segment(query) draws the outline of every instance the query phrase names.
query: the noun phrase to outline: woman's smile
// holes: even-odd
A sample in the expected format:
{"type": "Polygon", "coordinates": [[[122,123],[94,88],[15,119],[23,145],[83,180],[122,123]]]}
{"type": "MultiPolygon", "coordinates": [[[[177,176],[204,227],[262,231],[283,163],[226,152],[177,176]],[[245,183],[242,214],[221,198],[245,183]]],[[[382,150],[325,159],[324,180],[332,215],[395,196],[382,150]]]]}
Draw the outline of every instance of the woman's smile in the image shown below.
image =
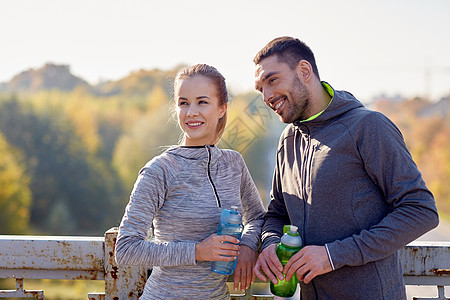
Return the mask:
{"type": "Polygon", "coordinates": [[[189,121],[185,123],[187,124],[186,125],[190,128],[192,129],[199,128],[202,124],[203,126],[204,122],[198,121],[189,121]]]}

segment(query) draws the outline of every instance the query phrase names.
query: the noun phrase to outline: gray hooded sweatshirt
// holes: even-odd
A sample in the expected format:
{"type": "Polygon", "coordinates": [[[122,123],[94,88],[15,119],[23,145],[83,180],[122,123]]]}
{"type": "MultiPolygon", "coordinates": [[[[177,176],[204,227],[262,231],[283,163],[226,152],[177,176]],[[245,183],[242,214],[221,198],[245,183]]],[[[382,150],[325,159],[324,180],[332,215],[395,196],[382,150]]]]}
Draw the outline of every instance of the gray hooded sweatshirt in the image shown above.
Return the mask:
{"type": "Polygon", "coordinates": [[[148,266],[153,269],[147,282],[141,299],[227,299],[229,294],[226,284],[227,277],[211,271],[209,262],[197,262],[195,258],[195,245],[217,231],[221,211],[236,205],[243,218],[244,228],[240,245],[246,245],[256,251],[258,247],[265,210],[258,192],[241,155],[237,151],[219,149],[213,146],[195,147],[174,146],[150,161],[140,171],[120,226],[115,251],[117,264],[148,266]],[[147,240],[147,234],[152,225],[154,229],[154,240],[147,240]]]}
{"type": "Polygon", "coordinates": [[[348,92],[327,89],[333,98],[327,109],[314,120],[289,124],[280,137],[270,202],[263,229],[263,248],[280,240],[283,225],[292,223],[298,227],[305,245],[326,245],[335,270],[317,277],[309,284],[300,283],[302,299],[406,299],[401,267],[398,260],[397,251],[438,224],[438,215],[433,196],[426,186],[403,140],[401,133],[391,121],[380,113],[368,110],[348,92]]]}

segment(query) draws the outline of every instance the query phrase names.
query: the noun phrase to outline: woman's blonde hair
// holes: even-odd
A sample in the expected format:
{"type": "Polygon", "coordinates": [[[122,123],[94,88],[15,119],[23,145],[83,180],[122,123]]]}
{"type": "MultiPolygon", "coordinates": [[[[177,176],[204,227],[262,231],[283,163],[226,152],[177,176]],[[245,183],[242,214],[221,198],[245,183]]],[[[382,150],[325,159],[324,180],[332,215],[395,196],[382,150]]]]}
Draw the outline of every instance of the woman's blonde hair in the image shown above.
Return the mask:
{"type": "MultiPolygon", "coordinates": [[[[180,83],[184,80],[191,77],[198,76],[203,76],[207,78],[215,85],[219,102],[218,105],[221,106],[227,104],[229,99],[225,81],[225,79],[221,73],[215,68],[211,66],[204,64],[195,64],[197,65],[190,66],[180,70],[177,74],[174,81],[174,91],[176,91],[180,83]]],[[[225,129],[226,124],[227,120],[227,111],[225,111],[223,117],[218,120],[217,129],[215,137],[214,144],[218,143],[222,136],[225,129]]]]}

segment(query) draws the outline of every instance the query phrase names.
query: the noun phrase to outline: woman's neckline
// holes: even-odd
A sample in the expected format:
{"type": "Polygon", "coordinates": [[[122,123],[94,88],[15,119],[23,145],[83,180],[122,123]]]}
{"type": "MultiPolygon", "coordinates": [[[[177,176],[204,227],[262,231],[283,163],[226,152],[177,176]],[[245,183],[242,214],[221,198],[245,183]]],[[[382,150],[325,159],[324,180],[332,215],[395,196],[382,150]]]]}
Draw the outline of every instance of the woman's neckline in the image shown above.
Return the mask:
{"type": "Polygon", "coordinates": [[[209,145],[193,146],[188,146],[182,145],[179,147],[184,148],[204,148],[206,146],[215,147],[214,143],[213,145],[209,145]]]}

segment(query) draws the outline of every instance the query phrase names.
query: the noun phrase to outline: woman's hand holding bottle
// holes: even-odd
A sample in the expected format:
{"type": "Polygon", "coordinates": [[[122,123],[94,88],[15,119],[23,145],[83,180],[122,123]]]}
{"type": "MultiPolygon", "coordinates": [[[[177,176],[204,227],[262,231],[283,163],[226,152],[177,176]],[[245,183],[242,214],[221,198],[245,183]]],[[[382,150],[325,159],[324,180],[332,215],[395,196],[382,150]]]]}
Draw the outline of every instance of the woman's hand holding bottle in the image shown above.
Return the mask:
{"type": "Polygon", "coordinates": [[[196,261],[233,261],[239,254],[240,245],[238,245],[239,241],[238,239],[228,235],[221,235],[213,234],[204,240],[196,244],[195,249],[195,253],[196,261]]]}

